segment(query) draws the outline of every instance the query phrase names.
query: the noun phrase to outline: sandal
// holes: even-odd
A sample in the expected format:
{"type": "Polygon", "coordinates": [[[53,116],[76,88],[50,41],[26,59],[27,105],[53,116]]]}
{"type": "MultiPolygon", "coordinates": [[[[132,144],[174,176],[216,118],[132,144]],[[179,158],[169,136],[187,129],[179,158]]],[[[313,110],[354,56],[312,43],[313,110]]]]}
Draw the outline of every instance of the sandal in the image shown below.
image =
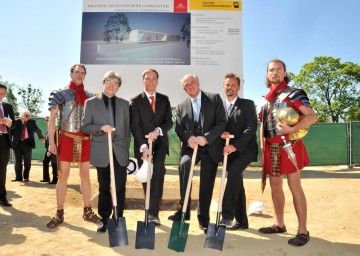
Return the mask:
{"type": "Polygon", "coordinates": [[[55,213],[55,217],[53,217],[47,225],[47,227],[52,229],[56,227],[60,224],[63,223],[64,219],[64,211],[62,208],[61,210],[57,210],[56,215],[55,213]]]}
{"type": "Polygon", "coordinates": [[[92,222],[98,224],[101,222],[101,218],[95,213],[92,211],[91,207],[84,207],[84,210],[83,219],[86,221],[92,222]]]}
{"type": "Polygon", "coordinates": [[[283,233],[287,231],[285,225],[282,227],[278,227],[280,226],[272,225],[274,226],[260,228],[258,231],[261,233],[268,234],[279,233],[283,233]]]}
{"type": "Polygon", "coordinates": [[[288,240],[288,244],[294,246],[302,246],[306,244],[310,239],[310,236],[308,231],[307,234],[301,234],[299,233],[295,236],[296,237],[288,240]]]}

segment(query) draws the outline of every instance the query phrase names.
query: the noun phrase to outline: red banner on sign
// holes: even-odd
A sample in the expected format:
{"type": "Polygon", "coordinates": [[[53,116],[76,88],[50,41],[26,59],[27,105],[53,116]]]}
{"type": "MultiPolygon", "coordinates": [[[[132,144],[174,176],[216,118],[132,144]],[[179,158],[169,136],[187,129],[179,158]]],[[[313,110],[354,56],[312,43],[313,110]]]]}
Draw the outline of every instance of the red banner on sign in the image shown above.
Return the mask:
{"type": "Polygon", "coordinates": [[[174,10],[175,14],[177,12],[186,12],[188,11],[187,4],[187,0],[174,0],[174,10]]]}

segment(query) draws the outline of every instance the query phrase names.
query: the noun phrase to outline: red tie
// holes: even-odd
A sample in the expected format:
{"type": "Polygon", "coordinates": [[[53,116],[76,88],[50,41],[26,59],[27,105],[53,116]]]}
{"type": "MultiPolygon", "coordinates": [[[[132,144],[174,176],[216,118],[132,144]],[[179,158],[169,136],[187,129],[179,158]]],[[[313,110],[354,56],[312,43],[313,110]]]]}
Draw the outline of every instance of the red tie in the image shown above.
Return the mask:
{"type": "Polygon", "coordinates": [[[27,121],[24,121],[23,126],[22,132],[21,135],[21,141],[24,141],[25,140],[25,136],[26,130],[27,129],[26,126],[27,121]]]}
{"type": "Polygon", "coordinates": [[[149,98],[151,99],[151,106],[154,113],[155,113],[155,101],[154,96],[150,96],[149,98]]]}

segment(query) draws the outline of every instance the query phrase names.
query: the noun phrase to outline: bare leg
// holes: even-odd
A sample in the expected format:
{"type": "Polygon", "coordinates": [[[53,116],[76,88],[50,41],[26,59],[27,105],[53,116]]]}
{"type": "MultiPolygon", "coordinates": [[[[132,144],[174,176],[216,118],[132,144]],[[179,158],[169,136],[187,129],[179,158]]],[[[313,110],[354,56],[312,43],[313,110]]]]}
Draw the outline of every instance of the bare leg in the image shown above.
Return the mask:
{"type": "Polygon", "coordinates": [[[91,186],[89,170],[89,162],[82,162],[80,165],[80,173],[79,173],[81,181],[81,191],[83,195],[84,205],[84,207],[91,207],[91,186]]]}
{"type": "Polygon", "coordinates": [[[287,175],[288,180],[288,184],[293,197],[293,201],[295,210],[297,215],[299,228],[298,226],[298,233],[303,234],[307,234],[307,203],[305,195],[301,185],[301,181],[300,172],[297,172],[287,175]]]}
{"type": "Polygon", "coordinates": [[[281,227],[285,226],[284,225],[284,215],[285,197],[283,189],[283,178],[284,177],[280,176],[279,177],[270,175],[270,182],[272,199],[274,207],[275,215],[275,225],[281,227]]]}
{"type": "Polygon", "coordinates": [[[60,164],[61,172],[59,176],[58,181],[56,188],[57,204],[58,210],[64,209],[65,195],[66,197],[67,187],[67,183],[70,171],[71,162],[67,162],[61,161],[60,164]]]}

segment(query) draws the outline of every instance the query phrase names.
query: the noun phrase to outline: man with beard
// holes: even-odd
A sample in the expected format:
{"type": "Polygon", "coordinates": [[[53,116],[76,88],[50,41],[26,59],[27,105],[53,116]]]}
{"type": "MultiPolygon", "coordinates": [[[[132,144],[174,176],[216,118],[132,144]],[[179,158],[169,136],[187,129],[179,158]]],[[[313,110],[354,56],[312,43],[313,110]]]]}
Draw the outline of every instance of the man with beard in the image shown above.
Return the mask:
{"type": "Polygon", "coordinates": [[[223,139],[228,138],[230,134],[235,136],[230,139],[229,145],[224,147],[223,154],[228,154],[227,170],[228,174],[222,205],[222,219],[219,224],[231,230],[248,229],[249,226],[246,211],[246,197],[243,180],[243,172],[250,163],[257,160],[258,148],[256,137],[257,123],[257,119],[255,105],[253,101],[246,99],[239,98],[238,93],[240,90],[240,78],[236,74],[230,73],[225,76],[223,88],[226,95],[225,107],[227,111],[227,125],[225,131],[221,136],[223,139]],[[233,223],[234,216],[236,221],[233,223]]]}
{"type": "Polygon", "coordinates": [[[275,222],[272,226],[260,228],[258,232],[267,234],[278,233],[283,233],[287,231],[284,222],[284,215],[285,197],[283,189],[283,175],[287,176],[288,185],[292,194],[294,205],[298,220],[298,228],[296,236],[288,241],[288,245],[299,246],[305,245],[311,238],[307,229],[307,204],[305,195],[301,185],[301,176],[299,170],[309,165],[309,159],[303,142],[299,139],[291,139],[292,135],[302,129],[307,128],[317,120],[317,116],[310,105],[309,99],[303,90],[292,88],[288,86],[290,79],[287,74],[286,70],[286,66],[283,61],[276,59],[269,62],[267,69],[267,76],[266,85],[270,88],[270,92],[265,96],[264,104],[261,108],[259,119],[262,123],[260,133],[260,139],[262,151],[260,161],[263,165],[263,189],[266,181],[266,175],[270,175],[270,182],[271,192],[275,213],[275,222]],[[294,109],[300,116],[299,120],[293,127],[278,121],[277,113],[284,108],[294,109]],[[284,143],[282,137],[285,137],[286,142],[291,144],[291,147],[296,157],[296,162],[295,164],[289,159],[288,154],[283,147],[284,143]]]}

